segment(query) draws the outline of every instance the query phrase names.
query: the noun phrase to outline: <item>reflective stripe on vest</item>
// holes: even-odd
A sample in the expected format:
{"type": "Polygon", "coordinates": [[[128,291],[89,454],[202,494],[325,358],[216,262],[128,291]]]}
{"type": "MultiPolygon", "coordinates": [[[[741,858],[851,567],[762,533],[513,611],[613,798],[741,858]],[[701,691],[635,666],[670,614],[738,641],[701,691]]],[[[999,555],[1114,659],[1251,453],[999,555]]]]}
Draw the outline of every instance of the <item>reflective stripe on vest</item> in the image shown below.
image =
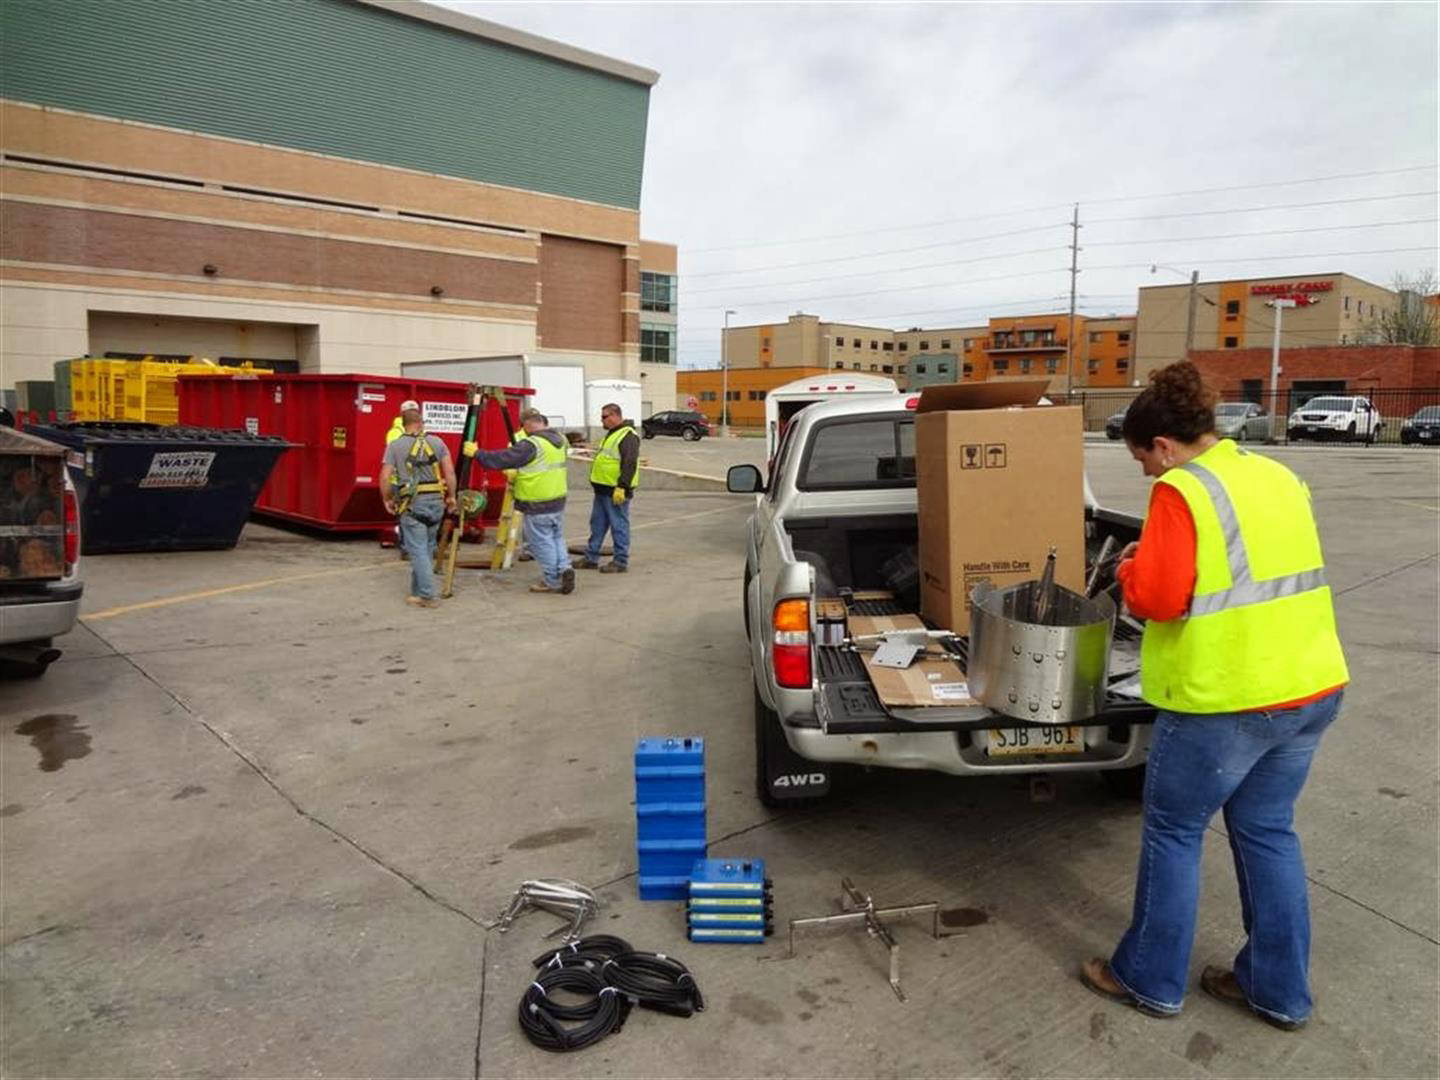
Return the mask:
{"type": "Polygon", "coordinates": [[[556,446],[538,434],[531,434],[524,439],[536,447],[536,454],[529,462],[517,469],[514,484],[514,496],[516,500],[527,503],[542,503],[565,497],[567,492],[566,471],[567,451],[564,446],[556,446]]]}
{"type": "Polygon", "coordinates": [[[1239,606],[1261,603],[1326,587],[1328,583],[1323,567],[1285,575],[1258,582],[1253,579],[1248,554],[1233,503],[1219,478],[1204,466],[1193,461],[1180,467],[1199,481],[1209,496],[1222,530],[1232,584],[1229,588],[1194,596],[1188,611],[1191,617],[1209,615],[1239,606]]]}
{"type": "Polygon", "coordinates": [[[1186,616],[1147,623],[1141,647],[1141,694],[1151,704],[1178,712],[1208,714],[1260,709],[1306,697],[1348,682],[1348,674],[1335,626],[1334,609],[1308,493],[1295,475],[1279,463],[1223,440],[1183,466],[1169,471],[1156,482],[1171,485],[1185,500],[1196,530],[1195,592],[1186,616]]]}
{"type": "MultiPolygon", "coordinates": [[[[620,445],[628,434],[636,434],[633,427],[627,423],[623,423],[607,433],[596,452],[589,476],[590,482],[604,486],[614,487],[618,485],[621,473],[620,445]]],[[[629,487],[632,491],[638,487],[639,479],[638,462],[629,487]]]]}

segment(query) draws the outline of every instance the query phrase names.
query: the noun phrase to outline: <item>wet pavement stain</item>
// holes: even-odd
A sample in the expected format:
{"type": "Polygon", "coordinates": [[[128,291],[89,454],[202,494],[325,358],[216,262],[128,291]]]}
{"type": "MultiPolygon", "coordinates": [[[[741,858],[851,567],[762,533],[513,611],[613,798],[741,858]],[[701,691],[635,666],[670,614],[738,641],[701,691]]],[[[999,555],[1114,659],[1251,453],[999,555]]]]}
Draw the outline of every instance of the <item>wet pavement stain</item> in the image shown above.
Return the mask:
{"type": "Polygon", "coordinates": [[[732,995],[729,1005],[730,1011],[751,1022],[762,1025],[778,1024],[784,1020],[784,1013],[773,1003],[750,993],[743,992],[732,995]]]}
{"type": "Polygon", "coordinates": [[[23,811],[23,804],[11,803],[0,807],[0,817],[8,817],[17,815],[23,811]]]}
{"type": "Polygon", "coordinates": [[[172,801],[184,799],[199,795],[205,794],[207,790],[203,785],[184,785],[177,793],[170,797],[172,801]]]}
{"type": "Polygon", "coordinates": [[[970,927],[984,924],[988,922],[989,916],[984,910],[976,908],[953,908],[940,911],[940,922],[943,927],[950,928],[970,927]]]}
{"type": "Polygon", "coordinates": [[[806,1003],[813,1006],[819,1005],[822,999],[819,994],[807,989],[803,988],[797,991],[797,996],[806,1003]]]}
{"type": "Polygon", "coordinates": [[[66,762],[88,756],[91,751],[91,737],[73,714],[44,714],[25,721],[16,728],[16,733],[30,737],[31,744],[39,753],[41,758],[39,766],[41,771],[52,772],[60,770],[66,762]]]}
{"type": "Polygon", "coordinates": [[[1198,1031],[1190,1038],[1185,1050],[1185,1059],[1203,1065],[1208,1065],[1222,1048],[1222,1044],[1207,1033],[1202,1031],[1198,1031]]]}
{"type": "Polygon", "coordinates": [[[587,827],[570,826],[557,828],[530,834],[520,838],[508,845],[510,850],[529,850],[550,847],[588,838],[594,835],[594,830],[587,827]]]}
{"type": "Polygon", "coordinates": [[[1409,796],[1409,792],[1401,791],[1388,787],[1381,787],[1377,789],[1377,793],[1384,795],[1397,800],[1405,798],[1409,796]]]}
{"type": "Polygon", "coordinates": [[[408,672],[408,668],[387,668],[384,673],[392,675],[403,674],[408,672]]]}
{"type": "Polygon", "coordinates": [[[1097,1041],[1103,1038],[1107,1031],[1108,1027],[1108,1021],[1105,1015],[1099,1012],[1095,1012],[1091,1014],[1089,1021],[1089,1036],[1091,1040],[1097,1041]]]}

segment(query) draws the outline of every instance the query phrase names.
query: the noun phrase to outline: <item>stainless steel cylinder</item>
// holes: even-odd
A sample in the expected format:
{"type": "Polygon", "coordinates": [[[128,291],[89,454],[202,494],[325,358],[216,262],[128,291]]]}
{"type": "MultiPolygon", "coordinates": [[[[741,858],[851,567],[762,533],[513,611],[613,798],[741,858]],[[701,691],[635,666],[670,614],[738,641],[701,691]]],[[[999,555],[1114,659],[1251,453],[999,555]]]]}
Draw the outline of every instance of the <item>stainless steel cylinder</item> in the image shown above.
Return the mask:
{"type": "Polygon", "coordinates": [[[1000,589],[981,583],[972,592],[972,618],[967,676],[971,695],[996,713],[1049,725],[1080,723],[1103,710],[1116,608],[1107,595],[1088,599],[1067,589],[1052,586],[1054,605],[1046,626],[1024,621],[1033,608],[1040,582],[1031,581],[1000,589]]]}

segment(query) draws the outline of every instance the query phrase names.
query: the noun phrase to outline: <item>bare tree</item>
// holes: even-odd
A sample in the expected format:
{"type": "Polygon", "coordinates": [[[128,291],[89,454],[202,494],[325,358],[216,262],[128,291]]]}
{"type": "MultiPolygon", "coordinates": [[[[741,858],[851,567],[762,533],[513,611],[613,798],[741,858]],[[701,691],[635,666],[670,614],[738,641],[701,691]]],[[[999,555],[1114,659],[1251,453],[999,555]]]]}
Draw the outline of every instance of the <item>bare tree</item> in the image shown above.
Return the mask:
{"type": "Polygon", "coordinates": [[[1382,344],[1440,345],[1440,300],[1437,296],[1436,272],[1431,268],[1411,275],[1397,274],[1393,280],[1392,286],[1397,295],[1394,307],[1381,312],[1363,324],[1363,336],[1370,342],[1382,344]]]}

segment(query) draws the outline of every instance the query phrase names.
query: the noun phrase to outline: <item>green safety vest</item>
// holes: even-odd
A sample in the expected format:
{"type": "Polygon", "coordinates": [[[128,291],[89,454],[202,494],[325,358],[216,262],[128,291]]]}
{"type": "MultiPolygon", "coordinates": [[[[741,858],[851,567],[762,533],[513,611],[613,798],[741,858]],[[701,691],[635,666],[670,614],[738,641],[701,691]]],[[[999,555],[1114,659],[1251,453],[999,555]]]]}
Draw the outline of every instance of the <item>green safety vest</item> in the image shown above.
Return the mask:
{"type": "MultiPolygon", "coordinates": [[[[614,487],[618,485],[621,473],[620,446],[626,436],[634,433],[634,428],[626,422],[607,432],[596,452],[589,477],[591,483],[605,486],[614,487]]],[[[639,470],[637,461],[637,466],[628,489],[632,491],[638,488],[639,470]]]]}
{"type": "Polygon", "coordinates": [[[1189,611],[1179,619],[1147,622],[1141,649],[1142,696],[1148,703],[1174,711],[1200,713],[1243,711],[1301,699],[1348,682],[1348,672],[1336,629],[1332,593],[1326,579],[1322,551],[1307,489],[1289,469],[1272,459],[1242,450],[1232,440],[1223,440],[1188,463],[1165,472],[1156,482],[1171,485],[1185,498],[1196,528],[1196,579],[1189,611]]]}
{"type": "Polygon", "coordinates": [[[567,448],[563,446],[557,447],[538,434],[526,435],[524,441],[530,441],[536,448],[536,455],[527,463],[516,470],[513,491],[516,500],[528,503],[541,503],[565,497],[567,490],[567,448]]]}

